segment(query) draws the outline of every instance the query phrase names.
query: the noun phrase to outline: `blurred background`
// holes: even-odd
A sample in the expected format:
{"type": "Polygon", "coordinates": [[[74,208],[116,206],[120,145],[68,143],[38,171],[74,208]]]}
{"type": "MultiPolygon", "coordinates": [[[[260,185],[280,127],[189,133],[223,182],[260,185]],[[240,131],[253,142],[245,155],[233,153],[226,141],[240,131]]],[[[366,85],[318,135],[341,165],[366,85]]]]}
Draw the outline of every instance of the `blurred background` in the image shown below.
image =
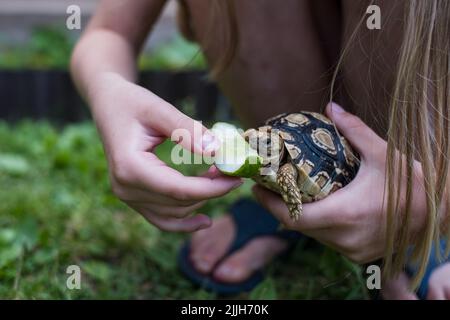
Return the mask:
{"type": "MultiPolygon", "coordinates": [[[[212,294],[194,287],[178,273],[176,262],[177,249],[187,235],[163,233],[147,223],[137,214],[128,209],[111,194],[103,151],[87,107],[75,91],[68,72],[71,51],[81,31],[66,29],[66,8],[75,1],[57,0],[0,0],[0,299],[123,299],[134,298],[138,299],[215,298],[212,294]],[[82,269],[82,290],[69,290],[66,286],[66,268],[74,263],[82,269]]],[[[218,121],[235,121],[230,108],[213,83],[207,81],[205,75],[205,61],[197,45],[185,41],[177,32],[175,20],[177,4],[175,0],[170,0],[148,40],[139,61],[140,83],[176,106],[189,115],[208,124],[218,121]]],[[[304,242],[288,259],[270,266],[268,278],[252,292],[238,298],[291,299],[348,299],[368,297],[360,268],[329,249],[319,247],[302,249],[304,242]]],[[[201,211],[212,216],[223,214],[230,203],[242,196],[251,196],[251,182],[247,181],[244,186],[224,197],[210,201],[201,211]]],[[[159,156],[184,174],[193,175],[205,170],[204,165],[176,166],[170,163],[171,142],[165,142],[157,150],[159,156]]],[[[95,10],[97,0],[76,0],[81,9],[83,28],[95,10]]]]}

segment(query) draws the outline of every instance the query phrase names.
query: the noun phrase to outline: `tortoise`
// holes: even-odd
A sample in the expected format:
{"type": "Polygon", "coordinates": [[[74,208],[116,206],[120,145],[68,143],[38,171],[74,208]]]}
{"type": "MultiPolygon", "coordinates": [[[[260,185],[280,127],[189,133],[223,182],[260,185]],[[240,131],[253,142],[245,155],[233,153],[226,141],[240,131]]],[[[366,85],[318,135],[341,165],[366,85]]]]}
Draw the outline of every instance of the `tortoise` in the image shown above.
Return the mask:
{"type": "Polygon", "coordinates": [[[339,134],[331,120],[322,114],[311,112],[300,112],[296,113],[284,113],[267,120],[263,126],[245,131],[243,136],[252,148],[256,149],[263,159],[260,171],[256,176],[252,177],[257,183],[281,195],[289,210],[291,219],[298,220],[302,213],[302,204],[319,200],[349,183],[356,176],[360,161],[359,156],[351,147],[347,140],[339,134]]]}

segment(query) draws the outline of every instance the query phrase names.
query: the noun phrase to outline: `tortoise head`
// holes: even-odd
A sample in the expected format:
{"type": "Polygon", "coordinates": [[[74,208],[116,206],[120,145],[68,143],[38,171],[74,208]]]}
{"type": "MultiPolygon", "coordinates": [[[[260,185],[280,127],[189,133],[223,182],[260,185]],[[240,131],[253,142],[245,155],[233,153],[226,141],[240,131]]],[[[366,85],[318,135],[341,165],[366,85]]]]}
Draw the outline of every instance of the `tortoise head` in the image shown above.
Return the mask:
{"type": "Polygon", "coordinates": [[[263,158],[263,166],[268,166],[279,165],[279,164],[283,157],[284,151],[284,144],[282,139],[279,134],[278,130],[274,130],[271,126],[263,126],[256,129],[250,129],[244,132],[243,137],[249,144],[253,149],[257,150],[258,154],[263,158]]]}

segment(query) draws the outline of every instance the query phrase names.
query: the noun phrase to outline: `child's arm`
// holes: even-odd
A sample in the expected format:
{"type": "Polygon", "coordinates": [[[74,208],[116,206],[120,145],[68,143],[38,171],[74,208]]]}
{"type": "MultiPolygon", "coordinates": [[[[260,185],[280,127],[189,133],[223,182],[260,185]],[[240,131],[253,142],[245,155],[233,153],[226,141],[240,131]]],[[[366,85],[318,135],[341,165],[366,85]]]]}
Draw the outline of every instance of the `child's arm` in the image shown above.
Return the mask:
{"type": "Polygon", "coordinates": [[[103,81],[98,79],[113,74],[134,82],[136,75],[136,59],[151,27],[159,15],[166,0],[104,0],[99,3],[98,9],[76,47],[73,54],[71,67],[75,81],[80,91],[89,102],[95,97],[91,95],[99,91],[94,89],[103,81]]]}
{"type": "Polygon", "coordinates": [[[143,215],[148,220],[163,230],[176,231],[192,231],[210,226],[210,219],[204,215],[190,216],[191,213],[202,205],[206,199],[223,195],[240,184],[240,180],[221,176],[187,177],[170,168],[153,154],[154,148],[172,134],[175,129],[184,129],[183,133],[187,134],[180,143],[185,147],[198,153],[205,153],[208,141],[210,142],[208,150],[214,149],[215,141],[204,127],[149,91],[133,83],[136,79],[136,58],[149,30],[163,7],[165,0],[105,0],[100,3],[99,9],[75,49],[72,57],[71,68],[74,79],[81,93],[89,103],[95,121],[102,139],[109,164],[112,187],[117,196],[143,215]],[[197,132],[194,136],[194,126],[197,132]]]}

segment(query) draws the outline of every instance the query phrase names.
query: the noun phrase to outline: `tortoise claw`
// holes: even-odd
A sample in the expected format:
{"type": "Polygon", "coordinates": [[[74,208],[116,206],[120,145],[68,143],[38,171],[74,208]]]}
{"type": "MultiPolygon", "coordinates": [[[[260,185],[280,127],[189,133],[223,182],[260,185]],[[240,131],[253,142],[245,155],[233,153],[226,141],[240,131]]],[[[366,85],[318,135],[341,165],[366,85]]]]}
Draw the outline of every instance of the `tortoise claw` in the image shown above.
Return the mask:
{"type": "Polygon", "coordinates": [[[302,209],[302,204],[300,203],[298,204],[293,204],[289,206],[290,216],[291,219],[295,221],[298,221],[303,212],[302,209]]]}
{"type": "Polygon", "coordinates": [[[277,182],[280,188],[280,192],[284,201],[287,205],[289,210],[291,219],[295,221],[299,220],[302,213],[302,198],[300,190],[297,184],[297,170],[292,163],[287,163],[280,168],[277,174],[277,182]]]}

